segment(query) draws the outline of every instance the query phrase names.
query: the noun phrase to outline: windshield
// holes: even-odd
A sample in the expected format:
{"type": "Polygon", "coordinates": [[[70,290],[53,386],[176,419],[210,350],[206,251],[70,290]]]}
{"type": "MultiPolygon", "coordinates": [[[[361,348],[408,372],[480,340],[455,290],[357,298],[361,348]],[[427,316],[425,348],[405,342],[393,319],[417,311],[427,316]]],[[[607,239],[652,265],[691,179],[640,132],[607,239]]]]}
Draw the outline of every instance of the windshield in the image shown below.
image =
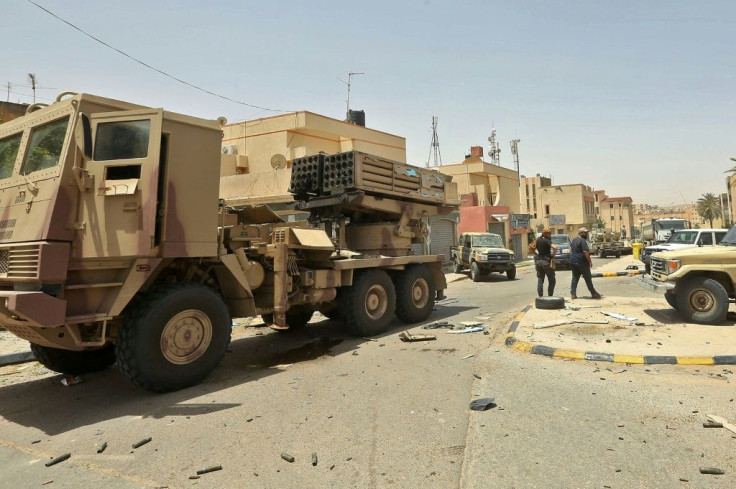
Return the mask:
{"type": "Polygon", "coordinates": [[[698,234],[698,230],[688,230],[684,231],[677,231],[670,236],[668,243],[679,244],[695,244],[698,234]]]}
{"type": "Polygon", "coordinates": [[[23,175],[27,175],[34,172],[54,167],[58,164],[60,157],[70,117],[68,116],[45,125],[33,128],[30,139],[30,144],[26,154],[25,160],[19,172],[23,175]]]}
{"type": "Polygon", "coordinates": [[[472,246],[477,247],[503,247],[503,243],[500,236],[491,234],[487,235],[472,236],[472,246]]]}
{"type": "Polygon", "coordinates": [[[20,144],[22,132],[0,140],[0,179],[4,179],[11,176],[14,168],[20,144]]]}
{"type": "Polygon", "coordinates": [[[555,245],[565,245],[570,244],[570,240],[569,236],[565,235],[552,235],[551,240],[555,245]]]}
{"type": "Polygon", "coordinates": [[[686,225],[685,221],[681,220],[667,221],[662,220],[658,222],[658,226],[660,230],[681,230],[686,229],[686,225]]]}
{"type": "Polygon", "coordinates": [[[732,246],[736,246],[736,226],[733,226],[726,234],[724,238],[721,240],[720,244],[723,245],[732,246]]]}

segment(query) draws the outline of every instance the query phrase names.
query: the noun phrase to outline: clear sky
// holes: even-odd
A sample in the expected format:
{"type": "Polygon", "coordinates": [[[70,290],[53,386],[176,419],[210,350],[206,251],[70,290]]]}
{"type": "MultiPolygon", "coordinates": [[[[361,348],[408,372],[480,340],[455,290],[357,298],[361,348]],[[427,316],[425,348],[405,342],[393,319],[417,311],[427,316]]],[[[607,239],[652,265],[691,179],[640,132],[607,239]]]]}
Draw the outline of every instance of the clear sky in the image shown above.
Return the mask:
{"type": "MultiPolygon", "coordinates": [[[[344,118],[347,72],[365,72],[353,79],[350,108],[366,110],[366,126],[406,137],[408,162],[424,166],[429,156],[432,116],[436,116],[443,164],[461,162],[471,145],[485,146],[493,123],[502,146],[501,165],[513,167],[508,141],[518,136],[521,174],[552,176],[554,184],[584,183],[614,196],[631,196],[635,202],[667,205],[694,201],[705,192],[725,192],[725,171],[736,164],[728,159],[736,156],[736,1],[505,1],[477,0],[269,1],[33,0],[79,28],[158,69],[200,87],[252,105],[279,110],[308,110],[338,118],[344,118]]],[[[37,101],[46,102],[62,91],[88,92],[208,118],[224,115],[231,122],[277,114],[217,98],[176,82],[103,46],[25,0],[3,0],[0,36],[0,88],[11,82],[10,102],[30,102],[28,72],[37,75],[37,101]]]]}

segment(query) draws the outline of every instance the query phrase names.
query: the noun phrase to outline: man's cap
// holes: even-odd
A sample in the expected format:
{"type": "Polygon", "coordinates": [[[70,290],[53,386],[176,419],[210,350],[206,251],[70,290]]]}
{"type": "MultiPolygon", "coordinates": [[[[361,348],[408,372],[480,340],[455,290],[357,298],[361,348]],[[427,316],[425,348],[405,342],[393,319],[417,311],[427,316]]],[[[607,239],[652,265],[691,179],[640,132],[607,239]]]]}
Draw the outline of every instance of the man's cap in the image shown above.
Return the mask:
{"type": "Polygon", "coordinates": [[[589,232],[587,228],[583,227],[582,226],[579,230],[579,233],[588,232],[589,232]]]}

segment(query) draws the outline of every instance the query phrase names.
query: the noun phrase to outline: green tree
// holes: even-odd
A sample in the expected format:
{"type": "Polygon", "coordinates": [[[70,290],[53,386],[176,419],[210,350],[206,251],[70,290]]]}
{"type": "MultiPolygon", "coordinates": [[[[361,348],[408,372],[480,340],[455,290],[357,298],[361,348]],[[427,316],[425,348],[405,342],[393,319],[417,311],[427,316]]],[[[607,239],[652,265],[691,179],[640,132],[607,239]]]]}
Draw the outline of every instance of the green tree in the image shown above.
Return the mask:
{"type": "Polygon", "coordinates": [[[713,228],[713,220],[722,216],[722,211],[720,202],[717,196],[710,192],[705,194],[704,194],[697,200],[696,209],[699,216],[710,222],[710,227],[713,228]]]}

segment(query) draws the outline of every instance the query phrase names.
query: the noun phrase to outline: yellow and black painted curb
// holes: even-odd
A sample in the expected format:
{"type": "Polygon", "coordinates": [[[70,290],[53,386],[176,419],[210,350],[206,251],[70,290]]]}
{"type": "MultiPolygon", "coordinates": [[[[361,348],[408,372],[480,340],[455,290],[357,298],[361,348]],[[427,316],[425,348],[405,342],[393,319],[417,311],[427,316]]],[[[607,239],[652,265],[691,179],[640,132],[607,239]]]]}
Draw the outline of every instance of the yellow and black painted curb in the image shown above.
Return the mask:
{"type": "Polygon", "coordinates": [[[596,278],[621,277],[619,276],[634,276],[643,274],[647,273],[643,270],[629,270],[631,271],[613,272],[599,272],[591,273],[591,277],[596,278]]]}
{"type": "Polygon", "coordinates": [[[522,341],[515,338],[516,331],[522,318],[534,305],[528,305],[518,313],[511,324],[506,336],[505,342],[506,346],[516,351],[552,357],[618,363],[639,364],[706,365],[736,365],[736,355],[702,356],[673,356],[651,355],[628,355],[600,352],[591,352],[561,349],[522,341]]]}

